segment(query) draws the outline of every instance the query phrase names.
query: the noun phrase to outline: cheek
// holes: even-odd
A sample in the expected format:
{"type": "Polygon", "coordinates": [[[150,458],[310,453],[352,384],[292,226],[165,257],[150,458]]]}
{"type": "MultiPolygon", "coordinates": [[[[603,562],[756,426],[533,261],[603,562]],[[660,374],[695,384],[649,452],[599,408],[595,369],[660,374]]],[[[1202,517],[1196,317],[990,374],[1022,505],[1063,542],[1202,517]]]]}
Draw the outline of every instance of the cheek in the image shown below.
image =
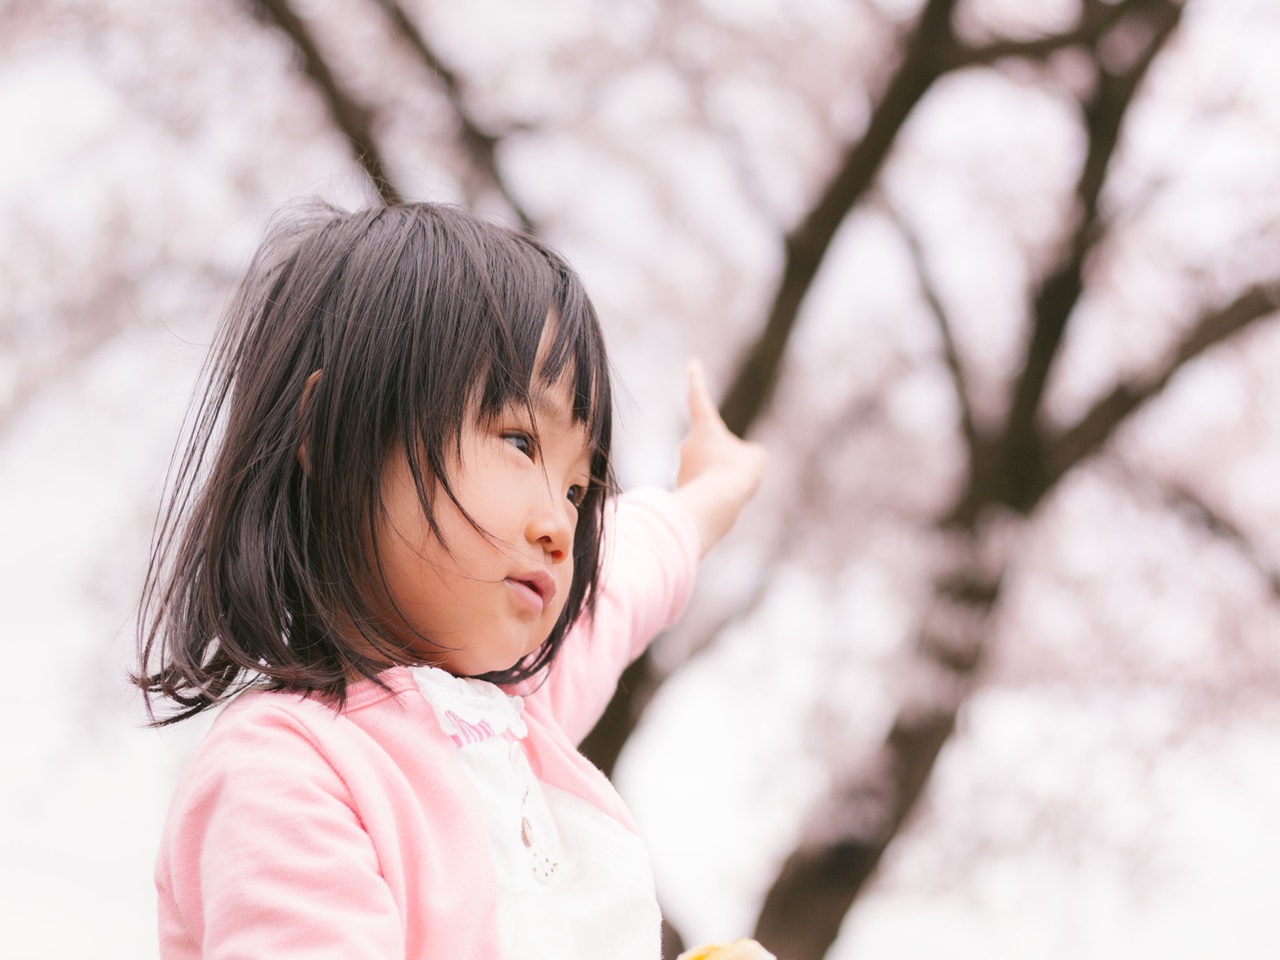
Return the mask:
{"type": "Polygon", "coordinates": [[[413,506],[393,509],[378,525],[376,546],[378,558],[389,577],[406,575],[409,569],[422,563],[429,550],[429,528],[414,502],[413,506]]]}

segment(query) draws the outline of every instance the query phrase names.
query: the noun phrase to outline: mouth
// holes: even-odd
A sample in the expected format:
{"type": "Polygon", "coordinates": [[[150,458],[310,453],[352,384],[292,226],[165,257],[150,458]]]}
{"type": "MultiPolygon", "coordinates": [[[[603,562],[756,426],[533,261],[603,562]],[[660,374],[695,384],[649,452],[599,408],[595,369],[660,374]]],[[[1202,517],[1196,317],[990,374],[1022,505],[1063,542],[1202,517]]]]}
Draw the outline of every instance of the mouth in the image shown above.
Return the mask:
{"type": "Polygon", "coordinates": [[[529,600],[531,604],[536,603],[539,613],[551,603],[555,596],[557,587],[555,581],[548,573],[538,570],[519,573],[506,578],[506,582],[513,587],[529,600]]]}

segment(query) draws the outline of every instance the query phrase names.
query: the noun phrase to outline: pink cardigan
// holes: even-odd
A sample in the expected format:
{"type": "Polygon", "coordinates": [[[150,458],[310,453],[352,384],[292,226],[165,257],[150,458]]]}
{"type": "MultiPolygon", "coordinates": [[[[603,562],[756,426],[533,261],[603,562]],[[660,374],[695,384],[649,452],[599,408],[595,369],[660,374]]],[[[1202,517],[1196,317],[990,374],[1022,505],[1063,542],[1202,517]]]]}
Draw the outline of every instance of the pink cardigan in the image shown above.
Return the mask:
{"type": "MultiPolygon", "coordinates": [[[[454,743],[445,733],[407,668],[393,668],[380,675],[389,692],[368,681],[353,685],[341,713],[314,699],[265,691],[245,693],[225,708],[191,762],[175,793],[156,868],[162,958],[411,958],[415,960],[498,960],[497,885],[486,824],[454,743]]],[[[613,785],[575,749],[607,705],[622,669],[684,608],[692,583],[699,545],[692,520],[672,495],[648,489],[620,497],[595,617],[572,630],[544,685],[525,696],[526,747],[535,777],[580,797],[634,831],[636,827],[613,785]]]]}

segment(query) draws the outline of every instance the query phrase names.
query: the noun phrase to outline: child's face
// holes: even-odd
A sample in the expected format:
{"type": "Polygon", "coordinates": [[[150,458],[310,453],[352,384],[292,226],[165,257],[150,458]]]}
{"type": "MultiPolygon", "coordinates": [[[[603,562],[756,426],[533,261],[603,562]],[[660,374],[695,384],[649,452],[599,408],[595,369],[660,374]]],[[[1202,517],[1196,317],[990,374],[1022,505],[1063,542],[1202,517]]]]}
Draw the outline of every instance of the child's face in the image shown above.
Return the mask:
{"type": "MultiPolygon", "coordinates": [[[[579,504],[590,479],[590,455],[584,426],[572,422],[570,400],[563,380],[554,387],[535,385],[533,397],[534,424],[524,408],[507,409],[491,426],[472,424],[462,430],[460,463],[452,464],[448,475],[459,502],[489,537],[474,528],[446,495],[438,491],[434,507],[445,542],[436,539],[424,517],[404,452],[392,456],[384,470],[381,492],[385,509],[377,524],[379,558],[389,591],[404,619],[431,644],[412,636],[406,642],[410,656],[462,676],[508,669],[543,643],[556,623],[568,597],[573,577],[573,542],[579,504]]],[[[388,623],[402,622],[389,611],[388,623]]]]}

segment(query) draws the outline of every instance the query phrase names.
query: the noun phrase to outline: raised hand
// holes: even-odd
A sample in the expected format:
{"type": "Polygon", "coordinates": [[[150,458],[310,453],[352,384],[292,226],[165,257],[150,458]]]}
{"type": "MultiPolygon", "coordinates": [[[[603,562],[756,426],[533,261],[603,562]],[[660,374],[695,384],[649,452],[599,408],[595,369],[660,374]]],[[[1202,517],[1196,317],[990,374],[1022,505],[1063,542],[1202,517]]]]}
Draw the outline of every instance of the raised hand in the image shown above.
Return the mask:
{"type": "Polygon", "coordinates": [[[693,515],[699,529],[703,557],[728,531],[758,487],[768,457],[761,445],[742,440],[729,431],[721,418],[708,390],[703,369],[698,361],[690,363],[688,382],[688,399],[690,414],[690,429],[681,446],[676,493],[693,515]]]}

